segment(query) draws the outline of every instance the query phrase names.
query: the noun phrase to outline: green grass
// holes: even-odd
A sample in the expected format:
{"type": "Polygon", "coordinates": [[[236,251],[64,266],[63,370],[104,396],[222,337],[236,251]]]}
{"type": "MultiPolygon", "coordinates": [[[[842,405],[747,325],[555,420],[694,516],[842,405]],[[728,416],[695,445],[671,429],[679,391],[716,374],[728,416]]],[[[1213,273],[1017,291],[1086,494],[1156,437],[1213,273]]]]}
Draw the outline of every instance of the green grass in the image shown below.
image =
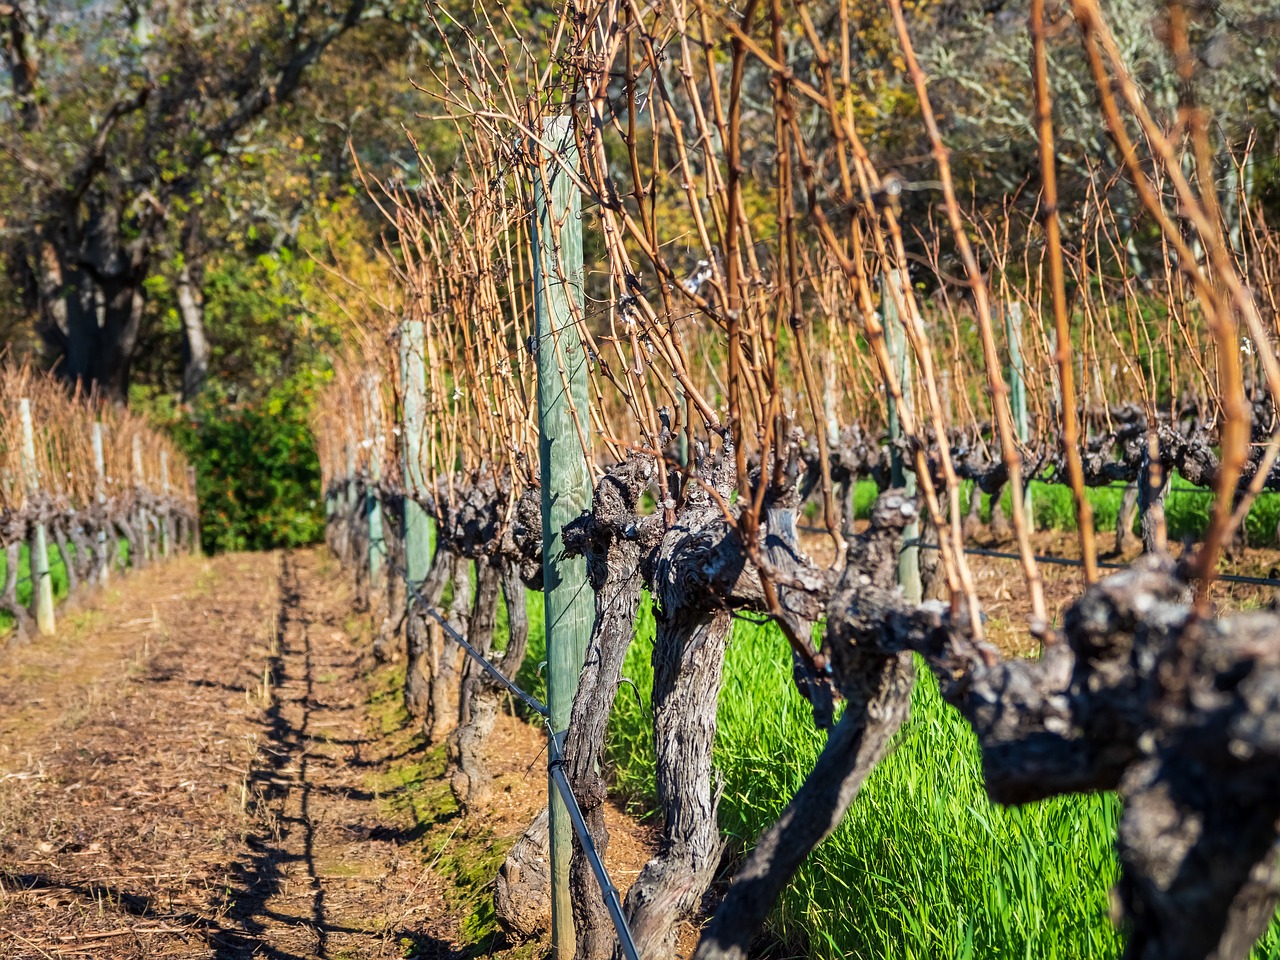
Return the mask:
{"type": "MultiPolygon", "coordinates": [[[[984,795],[977,744],[967,724],[940,699],[933,679],[923,672],[914,696],[912,716],[888,758],[873,772],[837,833],[810,856],[776,907],[767,931],[784,955],[830,958],[1103,958],[1120,956],[1123,941],[1108,919],[1108,891],[1119,870],[1113,844],[1121,805],[1113,795],[1070,796],[1010,809],[990,803],[984,795]]],[[[813,728],[810,710],[794,689],[786,643],[775,628],[739,621],[729,650],[719,703],[716,763],[725,785],[720,808],[721,829],[737,851],[744,851],[777,816],[808,774],[824,740],[813,728]]],[[[615,703],[607,752],[616,787],[642,816],[654,809],[653,752],[649,699],[654,621],[647,599],[637,619],[637,634],[623,672],[635,681],[640,697],[624,684],[615,703]]],[[[1275,927],[1254,954],[1259,960],[1280,958],[1280,934],[1275,927]]],[[[530,661],[542,647],[541,631],[534,631],[530,661]]]]}
{"type": "MultiPolygon", "coordinates": [[[[1175,472],[1165,504],[1167,530],[1173,539],[1202,537],[1208,525],[1213,496],[1212,490],[1193,487],[1175,472]]],[[[1073,497],[1069,486],[1033,481],[1031,485],[1033,511],[1037,529],[1075,531],[1076,525],[1073,497]]],[[[1280,522],[1280,492],[1263,492],[1255,499],[1245,523],[1248,544],[1252,546],[1277,546],[1277,526],[1280,522]]],[[[1115,530],[1123,495],[1123,486],[1087,487],[1086,494],[1093,509],[1095,529],[1110,532],[1115,530]]],[[[860,480],[855,489],[855,517],[866,520],[879,492],[872,480],[860,480]]],[[[967,512],[975,487],[971,481],[962,481],[961,508],[967,512]]],[[[982,493],[980,515],[984,522],[989,522],[991,513],[991,496],[982,493]]],[[[1001,505],[1007,517],[1011,513],[1012,494],[1007,485],[1001,493],[1001,505]]]]}
{"type": "MultiPolygon", "coordinates": [[[[20,548],[17,593],[19,602],[29,608],[32,601],[33,584],[31,579],[30,546],[24,543],[20,548]]],[[[47,551],[49,559],[50,574],[53,585],[55,602],[62,600],[67,595],[68,587],[67,572],[60,553],[55,545],[51,543],[47,551]]],[[[0,613],[0,636],[13,627],[13,619],[8,613],[0,613]]],[[[0,584],[7,578],[7,558],[0,554],[0,584]]]]}
{"type": "MultiPolygon", "coordinates": [[[[55,603],[59,602],[67,596],[69,587],[66,569],[59,550],[51,538],[47,551],[55,603]]],[[[20,603],[29,608],[32,601],[33,584],[31,579],[30,548],[27,543],[20,546],[18,573],[17,597],[20,603]]],[[[8,613],[0,613],[0,638],[13,627],[13,619],[8,613]]],[[[121,540],[118,544],[118,554],[122,561],[127,562],[128,556],[128,542],[121,540]]],[[[0,553],[0,583],[3,583],[7,575],[7,557],[0,553]]]]}
{"type": "MultiPolygon", "coordinates": [[[[937,958],[1115,958],[1121,954],[1124,940],[1109,921],[1109,890],[1119,873],[1114,841],[1122,803],[1112,794],[1066,796],[1010,809],[990,803],[984,794],[977,742],[967,724],[940,699],[933,677],[923,670],[913,698],[912,716],[887,759],[871,775],[838,831],[809,857],[784,894],[765,931],[777,946],[772,956],[922,960],[937,958]]],[[[778,816],[811,769],[825,739],[813,729],[811,711],[794,689],[787,646],[774,627],[739,621],[728,653],[719,703],[716,766],[723,779],[720,823],[734,853],[743,853],[778,816]]],[[[647,599],[642,603],[623,673],[636,684],[621,686],[610,722],[607,756],[615,789],[639,816],[653,816],[655,797],[651,712],[653,613],[647,599]]],[[[546,701],[542,595],[529,593],[530,644],[517,683],[546,701]]],[[[1039,526],[1072,529],[1075,520],[1068,489],[1036,483],[1033,496],[1039,526]]],[[[1202,531],[1210,498],[1199,494],[1173,494],[1166,505],[1171,536],[1202,531]]],[[[1250,514],[1250,532],[1271,541],[1280,511],[1280,495],[1263,495],[1250,514]]],[[[1122,490],[1107,488],[1089,490],[1099,528],[1114,528],[1122,490]]],[[[1254,960],[1280,960],[1280,925],[1275,924],[1254,952],[1254,960]]],[[[855,505],[864,517],[876,495],[874,484],[863,483],[855,490],[855,505]]],[[[508,614],[500,604],[495,647],[505,647],[508,614]]],[[[487,932],[491,921],[474,903],[467,923],[487,932]]]]}

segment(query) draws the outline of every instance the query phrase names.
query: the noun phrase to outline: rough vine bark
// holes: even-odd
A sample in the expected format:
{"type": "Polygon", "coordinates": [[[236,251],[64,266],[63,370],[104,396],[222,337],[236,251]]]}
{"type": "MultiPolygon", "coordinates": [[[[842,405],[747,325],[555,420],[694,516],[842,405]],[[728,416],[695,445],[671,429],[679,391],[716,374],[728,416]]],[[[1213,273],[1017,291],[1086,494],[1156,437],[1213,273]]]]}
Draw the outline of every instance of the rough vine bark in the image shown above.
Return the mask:
{"type": "MultiPolygon", "coordinates": [[[[430,707],[434,651],[431,644],[427,615],[416,602],[406,618],[407,666],[403,693],[406,711],[412,717],[423,720],[427,717],[430,707]]],[[[452,578],[456,555],[447,544],[442,543],[439,547],[427,575],[418,592],[429,607],[438,608],[446,587],[452,578]]]]}
{"type": "Polygon", "coordinates": [[[2,593],[0,593],[0,609],[4,609],[13,617],[15,624],[15,634],[10,642],[21,644],[29,640],[34,623],[27,608],[19,602],[17,597],[18,567],[22,542],[26,537],[28,524],[14,514],[4,518],[4,523],[0,530],[5,541],[5,579],[2,593]]]}
{"type": "MultiPolygon", "coordinates": [[[[424,728],[430,743],[442,743],[458,724],[458,709],[464,652],[444,631],[438,623],[433,621],[427,624],[431,652],[430,701],[424,728]]],[[[447,618],[449,625],[459,634],[467,638],[472,606],[472,589],[469,560],[455,553],[450,581],[453,592],[447,618]]]]}
{"type": "MultiPolygon", "coordinates": [[[[887,752],[892,738],[908,716],[914,672],[910,653],[882,653],[864,634],[876,624],[844,620],[830,624],[825,646],[840,662],[836,682],[846,701],[845,711],[806,781],[775,824],[763,833],[704,932],[696,956],[698,960],[746,960],[751,944],[784,887],[812,849],[835,830],[866,777],[887,752]]],[[[917,517],[914,505],[903,495],[892,492],[878,499],[867,531],[849,540],[845,567],[831,606],[855,610],[859,594],[873,584],[883,590],[893,590],[896,579],[898,547],[904,527],[917,517]]]]}
{"type": "MultiPolygon", "coordinates": [[[[482,753],[484,742],[496,721],[497,701],[478,695],[487,676],[475,661],[466,656],[462,669],[458,708],[458,727],[448,736],[448,755],[455,767],[450,783],[453,794],[464,810],[474,809],[490,796],[493,776],[484,762],[482,753]]],[[[490,657],[497,616],[497,605],[502,579],[501,568],[490,558],[484,558],[477,563],[477,585],[474,611],[471,617],[468,639],[486,658],[490,657]]]]}
{"type": "MultiPolygon", "coordinates": [[[[604,857],[609,838],[603,811],[608,792],[602,768],[608,720],[620,681],[622,665],[634,634],[641,593],[641,564],[662,539],[660,516],[638,517],[641,498],[657,473],[651,458],[634,456],[609,470],[593,492],[592,512],[565,530],[566,550],[587,556],[588,573],[595,595],[596,616],[564,745],[565,769],[597,850],[604,857]]],[[[596,879],[576,835],[569,879],[574,908],[577,960],[602,960],[612,954],[616,936],[596,879]]]]}
{"type": "MultiPolygon", "coordinates": [[[[1276,859],[1280,790],[1280,618],[1275,611],[1254,611],[1219,620],[1197,620],[1188,604],[1189,590],[1171,559],[1152,554],[1093,586],[1065,612],[1060,633],[1048,640],[1041,660],[1005,660],[967,635],[965,615],[952,622],[941,603],[912,608],[876,574],[835,596],[829,612],[829,656],[840,689],[875,679],[870,653],[881,659],[919,653],[937,677],[941,694],[969,721],[980,745],[987,794],[997,803],[1019,804],[1071,792],[1118,789],[1126,802],[1118,841],[1123,875],[1117,890],[1131,960],[1243,960],[1274,915],[1280,888],[1276,859]]],[[[759,904],[782,886],[808,850],[790,845],[823,834],[790,811],[766,834],[743,875],[705,936],[700,957],[740,956],[758,929],[759,904]]],[[[806,784],[795,802],[826,798],[815,824],[830,823],[842,795],[825,754],[816,777],[806,784]]],[[[857,576],[858,564],[851,560],[846,576],[857,576]]]]}
{"type": "MultiPolygon", "coordinates": [[[[717,502],[705,489],[693,488],[675,523],[667,528],[657,552],[652,585],[657,626],[653,654],[653,702],[657,793],[665,824],[657,855],[646,864],[627,895],[624,907],[641,956],[659,958],[673,955],[678,923],[694,910],[711,881],[722,850],[717,819],[719,791],[711,759],[716,727],[716,698],[733,618],[724,599],[731,591],[710,590],[708,580],[717,573],[727,586],[738,578],[746,564],[745,554],[726,523],[717,502]]],[[[727,476],[719,482],[722,494],[728,491],[727,476]]]]}
{"type": "Polygon", "coordinates": [[[405,500],[403,495],[383,489],[379,494],[382,512],[383,533],[387,556],[386,586],[383,592],[384,610],[373,645],[374,656],[380,661],[387,662],[397,657],[396,647],[404,627],[407,609],[405,584],[402,573],[406,568],[405,521],[405,500]]]}
{"type": "Polygon", "coordinates": [[[68,595],[73,595],[77,593],[80,584],[80,580],[77,569],[76,559],[71,550],[67,534],[65,518],[55,518],[50,524],[50,529],[64,568],[64,572],[68,581],[68,595]]]}

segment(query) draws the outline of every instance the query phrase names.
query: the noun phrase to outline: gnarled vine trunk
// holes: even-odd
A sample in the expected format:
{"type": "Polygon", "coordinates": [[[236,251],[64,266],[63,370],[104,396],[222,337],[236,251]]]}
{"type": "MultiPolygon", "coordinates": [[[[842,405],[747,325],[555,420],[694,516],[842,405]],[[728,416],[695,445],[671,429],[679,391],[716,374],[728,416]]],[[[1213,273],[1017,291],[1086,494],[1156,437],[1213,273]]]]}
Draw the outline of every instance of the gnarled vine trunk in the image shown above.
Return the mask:
{"type": "MultiPolygon", "coordinates": [[[[464,653],[460,646],[447,636],[442,626],[433,621],[428,624],[428,634],[430,645],[430,700],[424,728],[430,743],[443,743],[458,724],[460,688],[464,653]]],[[[459,554],[453,554],[450,580],[453,592],[447,618],[450,627],[463,637],[468,637],[472,606],[472,587],[469,561],[459,554]]]]}
{"type": "MultiPolygon", "coordinates": [[[[480,695],[480,690],[487,685],[484,670],[468,655],[461,670],[458,710],[459,725],[448,737],[448,756],[454,762],[455,770],[451,778],[451,790],[464,810],[474,809],[489,797],[493,778],[484,762],[482,752],[485,739],[492,730],[497,716],[497,701],[480,695]]],[[[474,611],[471,617],[468,640],[484,657],[490,658],[502,578],[501,568],[487,556],[477,562],[477,585],[474,611]]]]}
{"type": "MultiPolygon", "coordinates": [[[[431,679],[434,667],[427,614],[416,602],[408,613],[406,623],[407,666],[403,693],[406,711],[412,717],[425,720],[430,709],[431,695],[431,679]]],[[[452,575],[456,556],[447,543],[440,543],[431,566],[418,591],[427,605],[433,609],[438,607],[452,575]]]]}
{"type": "Polygon", "coordinates": [[[682,510],[675,524],[667,530],[656,557],[653,584],[657,626],[653,654],[653,702],[657,793],[665,823],[657,854],[645,866],[626,896],[625,909],[640,955],[653,958],[672,957],[680,923],[696,909],[713,876],[723,850],[717,820],[719,788],[711,760],[716,728],[717,697],[733,619],[722,595],[707,588],[707,560],[719,561],[717,572],[731,582],[746,564],[745,552],[737,544],[724,542],[735,535],[708,496],[699,490],[682,510]],[[724,568],[725,560],[738,571],[724,568]]]}
{"type": "MultiPolygon", "coordinates": [[[[585,555],[595,598],[595,620],[570,718],[563,750],[566,772],[597,851],[604,857],[609,841],[604,812],[607,789],[602,770],[604,746],[609,716],[618,690],[623,663],[634,633],[641,592],[641,564],[661,539],[660,517],[638,517],[639,502],[656,474],[651,458],[634,456],[608,471],[594,491],[591,513],[565,530],[566,550],[585,555]]],[[[570,889],[574,910],[577,960],[602,960],[612,955],[616,935],[596,879],[576,834],[570,870],[570,889]]]]}

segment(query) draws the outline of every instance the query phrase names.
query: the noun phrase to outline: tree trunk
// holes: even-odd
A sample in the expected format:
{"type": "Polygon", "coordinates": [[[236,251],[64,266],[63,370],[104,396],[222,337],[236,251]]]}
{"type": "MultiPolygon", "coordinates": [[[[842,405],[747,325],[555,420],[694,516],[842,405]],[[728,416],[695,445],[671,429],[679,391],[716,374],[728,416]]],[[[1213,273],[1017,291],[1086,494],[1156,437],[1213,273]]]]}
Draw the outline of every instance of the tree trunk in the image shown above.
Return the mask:
{"type": "Polygon", "coordinates": [[[1013,530],[1009,520],[1005,515],[1001,499],[1004,487],[1002,484],[996,491],[992,493],[990,498],[991,512],[990,532],[994,541],[999,544],[1007,542],[1013,537],[1013,530]]]}
{"type": "Polygon", "coordinates": [[[193,205],[183,229],[182,244],[182,261],[177,275],[175,292],[183,329],[183,374],[182,397],[185,402],[190,402],[202,391],[208,376],[210,357],[210,346],[207,339],[204,322],[203,272],[203,250],[199,206],[193,205]]]}
{"type": "Polygon", "coordinates": [[[965,540],[973,540],[981,530],[982,524],[980,514],[983,494],[978,484],[975,481],[972,485],[967,513],[962,523],[962,535],[965,540]]]}
{"type": "MultiPolygon", "coordinates": [[[[732,621],[728,608],[716,602],[703,579],[703,559],[719,545],[735,548],[725,540],[733,537],[718,509],[707,502],[692,502],[685,507],[660,546],[653,583],[657,623],[653,656],[653,701],[657,791],[665,825],[657,855],[647,863],[625,898],[626,914],[641,955],[656,960],[673,956],[678,924],[697,908],[718,864],[722,848],[717,819],[719,794],[712,762],[718,692],[732,621]]],[[[745,553],[735,561],[745,567],[745,553]]]]}
{"type": "Polygon", "coordinates": [[[367,497],[371,495],[362,479],[357,479],[351,488],[353,493],[348,524],[349,533],[348,542],[351,553],[349,561],[353,572],[355,594],[352,606],[359,612],[366,612],[370,609],[371,597],[371,589],[369,565],[369,554],[370,540],[367,518],[367,497]]]}
{"type": "Polygon", "coordinates": [[[380,662],[388,662],[396,657],[397,641],[405,624],[407,610],[405,580],[404,575],[407,569],[405,543],[405,499],[401,494],[383,498],[382,513],[384,543],[387,551],[386,588],[383,593],[385,604],[385,612],[374,641],[374,655],[380,662]]]}
{"type": "MultiPolygon", "coordinates": [[[[481,748],[493,731],[506,692],[486,674],[482,673],[475,677],[475,687],[470,697],[466,723],[456,734],[460,768],[465,780],[454,777],[454,791],[464,805],[475,806],[490,795],[491,779],[480,757],[481,748]]],[[[520,578],[518,564],[504,563],[501,572],[501,589],[506,600],[509,627],[507,647],[495,666],[505,677],[514,678],[523,664],[528,642],[528,622],[524,582],[520,578]]],[[[473,638],[479,638],[481,625],[473,623],[473,638]]]]}
{"type": "Polygon", "coordinates": [[[76,560],[71,551],[67,535],[65,521],[61,519],[55,519],[50,524],[50,529],[63,564],[68,583],[68,597],[72,596],[77,592],[80,582],[76,567],[76,560]]]}
{"type": "MultiPolygon", "coordinates": [[[[468,656],[464,662],[459,705],[460,725],[450,734],[448,754],[457,766],[451,778],[452,793],[464,810],[471,810],[482,804],[491,793],[492,776],[484,762],[482,754],[484,742],[496,721],[498,700],[481,695],[480,691],[488,686],[487,675],[475,661],[468,656]]],[[[490,656],[497,611],[497,603],[503,577],[499,566],[490,558],[482,558],[477,563],[477,591],[468,639],[470,643],[486,657],[490,656]]]]}
{"type": "Polygon", "coordinates": [[[1148,454],[1143,459],[1138,484],[1138,503],[1144,553],[1164,552],[1167,548],[1167,530],[1165,514],[1165,504],[1170,484],[1170,470],[1162,463],[1153,464],[1148,454]]]}
{"type": "Polygon", "coordinates": [[[65,381],[119,404],[127,404],[131,365],[137,348],[145,304],[145,281],[150,265],[149,227],[127,245],[123,241],[118,212],[96,200],[84,224],[62,224],[60,231],[45,233],[38,268],[42,337],[59,358],[55,370],[65,381]]]}
{"type": "Polygon", "coordinates": [[[72,548],[72,561],[76,575],[82,586],[89,586],[94,583],[95,551],[85,524],[80,522],[80,513],[65,524],[65,532],[72,548]]]}
{"type": "MultiPolygon", "coordinates": [[[[439,624],[432,622],[429,626],[429,636],[432,646],[430,684],[430,701],[425,728],[429,743],[442,743],[457,726],[463,651],[445,632],[439,624]]],[[[469,561],[455,553],[451,579],[453,593],[448,616],[448,624],[459,634],[467,638],[472,600],[472,590],[469,561]]]]}
{"type": "Polygon", "coordinates": [[[702,936],[696,960],[744,960],[778,896],[813,848],[836,829],[863,782],[887,752],[893,737],[908,716],[915,671],[910,653],[883,654],[869,638],[878,627],[872,618],[840,617],[841,612],[856,610],[856,597],[873,586],[887,593],[896,593],[898,545],[905,525],[915,518],[915,509],[901,493],[888,492],[877,501],[868,530],[849,541],[845,568],[831,604],[825,647],[838,669],[833,672],[847,705],[808,778],[777,821],[762,834],[702,936]]]}
{"type": "MultiPolygon", "coordinates": [[[[563,747],[566,773],[597,851],[604,857],[609,838],[603,811],[608,789],[601,771],[608,721],[620,680],[623,662],[635,631],[642,579],[638,574],[642,555],[658,544],[662,534],[658,516],[642,518],[637,515],[641,498],[653,479],[654,467],[650,458],[632,457],[609,471],[593,493],[591,514],[565,528],[565,549],[585,555],[595,599],[595,618],[563,747]]],[[[596,878],[576,834],[569,876],[576,936],[576,960],[603,960],[612,954],[616,936],[596,878]]]]}
{"type": "Polygon", "coordinates": [[[723,848],[716,817],[720,792],[712,762],[712,748],[715,740],[717,696],[732,623],[731,613],[723,609],[706,610],[700,607],[658,619],[653,657],[654,673],[653,699],[658,797],[665,823],[658,854],[646,864],[626,897],[625,908],[640,955],[658,960],[673,957],[679,924],[697,908],[714,875],[723,848]]]}
{"type": "Polygon", "coordinates": [[[1125,487],[1117,517],[1115,549],[1117,553],[1124,553],[1136,546],[1140,542],[1133,531],[1134,524],[1139,512],[1139,502],[1140,494],[1138,482],[1131,482],[1125,487]]]}
{"type": "Polygon", "coordinates": [[[46,20],[40,5],[30,0],[14,0],[6,5],[9,9],[3,18],[4,31],[8,34],[5,53],[9,68],[9,78],[13,97],[17,104],[22,129],[30,131],[38,128],[44,117],[37,91],[40,59],[40,42],[43,32],[39,26],[42,20],[46,20]]]}
{"type": "Polygon", "coordinates": [[[5,557],[6,565],[3,591],[0,595],[0,609],[6,610],[14,618],[16,634],[14,641],[20,644],[28,641],[34,623],[29,612],[17,599],[18,568],[22,543],[26,535],[26,523],[13,523],[6,532],[7,535],[18,537],[9,542],[5,549],[5,557]]]}
{"type": "Polygon", "coordinates": [[[512,848],[501,868],[495,885],[494,908],[505,929],[517,938],[529,940],[538,939],[548,932],[551,926],[549,809],[544,806],[529,827],[512,848]]]}
{"type": "MultiPolygon", "coordinates": [[[[407,615],[406,628],[407,661],[404,694],[406,711],[414,719],[425,719],[429,711],[431,693],[430,680],[432,672],[427,613],[416,603],[407,615]]],[[[434,609],[439,606],[444,590],[452,575],[455,556],[446,542],[441,541],[430,569],[419,590],[423,600],[434,609]]]]}
{"type": "MultiPolygon", "coordinates": [[[[120,533],[124,538],[128,547],[127,565],[136,569],[145,565],[145,560],[140,555],[141,548],[133,520],[122,514],[113,520],[120,533]]],[[[126,569],[126,562],[122,558],[119,562],[119,567],[122,572],[126,569]]]]}

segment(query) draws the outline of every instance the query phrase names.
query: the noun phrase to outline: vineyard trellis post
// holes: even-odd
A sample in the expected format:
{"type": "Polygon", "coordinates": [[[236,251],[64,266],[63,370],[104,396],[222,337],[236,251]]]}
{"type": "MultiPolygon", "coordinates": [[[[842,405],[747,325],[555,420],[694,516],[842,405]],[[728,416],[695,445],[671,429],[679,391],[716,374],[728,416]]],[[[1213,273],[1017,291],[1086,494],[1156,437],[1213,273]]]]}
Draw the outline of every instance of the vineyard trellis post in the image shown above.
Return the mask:
{"type": "Polygon", "coordinates": [[[170,488],[168,468],[168,451],[163,449],[160,452],[160,474],[161,490],[164,501],[162,507],[163,513],[158,529],[158,535],[161,539],[160,548],[162,556],[168,559],[171,555],[172,523],[168,507],[170,488]]]}
{"type": "Polygon", "coordinates": [[[149,516],[145,506],[141,504],[141,494],[144,488],[144,472],[140,434],[135,433],[132,438],[132,460],[135,488],[139,497],[140,503],[137,511],[139,548],[141,555],[136,561],[149,562],[152,556],[149,516]]]}
{"type": "MultiPolygon", "coordinates": [[[[47,636],[55,633],[54,603],[52,579],[49,562],[46,525],[41,518],[34,523],[30,551],[30,573],[33,590],[33,601],[39,633],[47,636]]],[[[36,459],[30,400],[24,397],[19,400],[19,410],[22,434],[22,463],[27,495],[33,506],[39,497],[40,489],[38,466],[36,459]]]]}
{"type": "MultiPolygon", "coordinates": [[[[881,312],[889,352],[894,368],[895,378],[901,386],[902,403],[910,412],[913,396],[913,366],[909,354],[905,330],[893,292],[902,283],[902,274],[897,269],[881,274],[881,312]]],[[[920,603],[923,591],[920,569],[920,550],[916,544],[919,534],[919,523],[912,523],[903,532],[904,545],[899,556],[898,581],[910,603],[920,603]]],[[[901,418],[894,398],[891,394],[888,398],[888,424],[890,440],[891,474],[891,487],[904,489],[910,496],[915,494],[918,483],[914,474],[906,472],[902,447],[902,431],[901,418]]]]}
{"type": "Polygon", "coordinates": [[[195,466],[188,466],[187,470],[190,490],[195,501],[195,508],[192,512],[190,535],[190,552],[198,555],[202,550],[199,501],[199,493],[197,483],[197,474],[195,466]]]}
{"type": "Polygon", "coordinates": [[[383,559],[385,545],[383,541],[383,519],[377,488],[381,480],[381,462],[379,458],[381,447],[381,424],[378,416],[379,384],[376,375],[371,375],[366,379],[365,444],[369,451],[368,483],[366,489],[366,506],[369,541],[369,581],[371,589],[380,589],[384,584],[385,569],[383,559]]]}
{"type": "MultiPolygon", "coordinates": [[[[552,736],[561,736],[567,727],[594,621],[595,599],[587,577],[586,558],[564,556],[562,527],[591,508],[592,485],[588,462],[589,424],[583,423],[589,409],[586,358],[575,318],[583,310],[581,200],[573,180],[565,171],[576,166],[578,157],[569,116],[545,119],[538,166],[533,169],[535,214],[533,259],[543,537],[544,602],[547,645],[549,710],[552,736]]],[[[567,810],[549,776],[552,929],[553,957],[568,960],[575,954],[575,932],[570,895],[572,827],[567,810]]]]}
{"type": "MultiPolygon", "coordinates": [[[[1025,362],[1022,349],[1023,331],[1023,312],[1021,302],[1014,301],[1007,304],[1005,312],[1006,333],[1009,346],[1010,360],[1010,399],[1015,428],[1018,439],[1025,446],[1030,440],[1025,375],[1025,362]]],[[[1024,509],[1028,529],[1034,529],[1034,516],[1031,489],[1032,477],[1027,477],[1024,495],[1024,509]]]]}
{"type": "MultiPolygon", "coordinates": [[[[404,477],[407,494],[405,500],[405,532],[406,574],[412,588],[420,588],[430,568],[432,549],[432,521],[419,500],[427,491],[421,456],[426,417],[426,374],[423,356],[424,333],[422,321],[404,321],[401,326],[400,349],[400,367],[402,372],[404,477]]],[[[407,601],[412,606],[412,589],[407,601]]]]}
{"type": "MultiPolygon", "coordinates": [[[[92,424],[91,439],[96,478],[95,489],[95,499],[99,507],[104,507],[107,499],[105,487],[106,483],[105,458],[102,425],[99,420],[92,424]]],[[[109,551],[107,530],[105,524],[98,530],[97,547],[99,563],[99,584],[106,585],[109,581],[109,551]]]]}
{"type": "Polygon", "coordinates": [[[352,518],[351,522],[353,527],[358,497],[358,487],[356,473],[357,455],[351,418],[353,415],[349,410],[343,420],[345,441],[344,445],[346,482],[343,486],[342,501],[341,505],[346,515],[352,518]]]}

